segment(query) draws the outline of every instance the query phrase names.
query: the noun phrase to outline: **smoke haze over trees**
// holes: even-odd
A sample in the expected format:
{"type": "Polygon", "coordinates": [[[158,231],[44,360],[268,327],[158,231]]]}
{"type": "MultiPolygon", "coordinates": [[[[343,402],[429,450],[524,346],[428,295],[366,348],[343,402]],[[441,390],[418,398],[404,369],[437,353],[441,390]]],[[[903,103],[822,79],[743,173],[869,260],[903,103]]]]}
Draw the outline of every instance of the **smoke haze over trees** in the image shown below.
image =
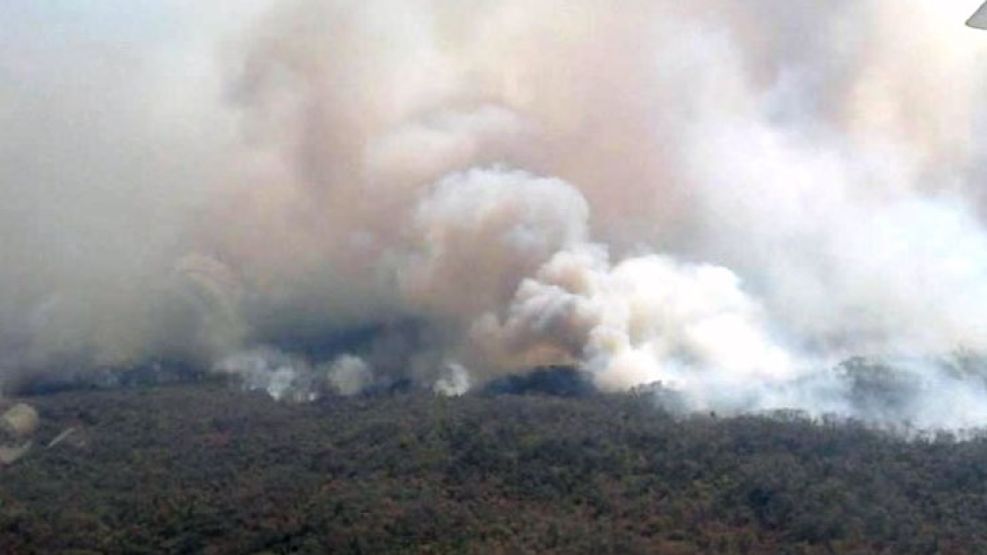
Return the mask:
{"type": "Polygon", "coordinates": [[[0,6],[0,19],[11,24],[0,40],[0,378],[9,389],[43,375],[57,377],[171,361],[227,374],[282,396],[319,380],[344,393],[404,383],[446,394],[460,394],[523,369],[575,367],[600,391],[621,391],[659,382],[688,408],[737,412],[789,407],[929,426],[967,427],[987,423],[987,388],[979,359],[987,350],[987,235],[984,208],[987,39],[962,25],[977,3],[924,0],[749,1],[595,0],[288,0],[211,4],[171,0],[163,2],[108,2],[90,9],[22,1],[0,6]],[[872,392],[904,391],[896,401],[872,392]]]}

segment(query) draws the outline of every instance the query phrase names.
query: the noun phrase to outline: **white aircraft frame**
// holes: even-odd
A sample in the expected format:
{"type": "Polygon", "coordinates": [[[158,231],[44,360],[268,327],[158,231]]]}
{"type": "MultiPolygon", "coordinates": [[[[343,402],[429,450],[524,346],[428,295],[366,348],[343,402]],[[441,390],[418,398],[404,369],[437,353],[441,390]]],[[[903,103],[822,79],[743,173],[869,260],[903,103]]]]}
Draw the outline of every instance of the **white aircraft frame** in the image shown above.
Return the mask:
{"type": "Polygon", "coordinates": [[[967,20],[966,24],[971,27],[979,29],[983,29],[987,30],[987,3],[985,3],[967,20]]]}

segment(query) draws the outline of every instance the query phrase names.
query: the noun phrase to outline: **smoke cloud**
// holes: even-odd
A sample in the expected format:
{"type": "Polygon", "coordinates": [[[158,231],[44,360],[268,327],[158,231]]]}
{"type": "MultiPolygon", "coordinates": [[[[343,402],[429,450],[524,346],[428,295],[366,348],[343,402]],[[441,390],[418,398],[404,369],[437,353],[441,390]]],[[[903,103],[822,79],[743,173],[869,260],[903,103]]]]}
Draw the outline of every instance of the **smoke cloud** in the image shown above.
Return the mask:
{"type": "Polygon", "coordinates": [[[444,394],[458,394],[511,373],[549,366],[577,367],[601,390],[618,391],[652,385],[677,396],[685,408],[731,412],[790,408],[930,427],[987,425],[987,378],[979,361],[987,351],[987,205],[981,187],[987,175],[987,37],[962,25],[978,1],[864,0],[827,2],[630,0],[617,6],[596,0],[296,0],[238,3],[236,11],[175,0],[78,15],[56,7],[0,7],[15,30],[0,37],[0,268],[0,377],[10,385],[25,377],[174,359],[244,376],[245,383],[283,396],[304,397],[311,383],[345,395],[404,381],[444,394]]]}

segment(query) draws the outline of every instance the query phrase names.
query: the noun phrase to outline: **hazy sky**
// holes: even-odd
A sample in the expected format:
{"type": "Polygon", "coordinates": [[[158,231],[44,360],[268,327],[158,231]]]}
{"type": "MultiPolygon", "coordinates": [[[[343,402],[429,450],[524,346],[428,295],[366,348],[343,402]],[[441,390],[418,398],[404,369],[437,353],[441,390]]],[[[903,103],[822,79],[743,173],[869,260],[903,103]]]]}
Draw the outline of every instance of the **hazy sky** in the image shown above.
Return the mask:
{"type": "MultiPolygon", "coordinates": [[[[669,0],[535,0],[37,1],[0,2],[0,371],[7,375],[74,366],[127,365],[162,356],[186,357],[207,366],[266,357],[345,369],[347,385],[374,382],[359,372],[408,375],[422,384],[466,384],[541,364],[573,364],[589,372],[601,388],[620,389],[660,380],[682,391],[696,407],[758,408],[791,405],[840,410],[846,398],[820,371],[854,354],[919,359],[987,349],[987,235],[984,226],[987,35],[963,26],[978,0],[697,0],[688,4],[669,0]],[[383,331],[332,364],[289,351],[305,341],[335,338],[368,327],[383,331]]],[[[987,397],[925,368],[918,373],[963,403],[969,421],[987,415],[987,397]]]]}

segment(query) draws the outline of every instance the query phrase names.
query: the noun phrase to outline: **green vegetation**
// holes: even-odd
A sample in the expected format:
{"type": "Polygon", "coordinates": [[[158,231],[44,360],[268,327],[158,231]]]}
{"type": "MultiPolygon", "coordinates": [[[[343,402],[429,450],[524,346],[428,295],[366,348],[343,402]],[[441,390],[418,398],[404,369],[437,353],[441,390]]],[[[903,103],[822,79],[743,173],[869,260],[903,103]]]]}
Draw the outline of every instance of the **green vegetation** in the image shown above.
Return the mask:
{"type": "Polygon", "coordinates": [[[259,394],[242,393],[214,384],[124,391],[70,392],[30,399],[44,417],[34,450],[17,464],[0,470],[0,553],[324,553],[416,552],[449,553],[987,553],[987,438],[959,442],[948,435],[908,442],[852,423],[812,423],[798,416],[678,419],[657,409],[649,395],[593,396],[569,399],[529,396],[470,396],[448,400],[415,393],[368,398],[330,398],[308,405],[278,404],[259,394]],[[69,426],[80,430],[53,448],[44,447],[69,426]]]}

